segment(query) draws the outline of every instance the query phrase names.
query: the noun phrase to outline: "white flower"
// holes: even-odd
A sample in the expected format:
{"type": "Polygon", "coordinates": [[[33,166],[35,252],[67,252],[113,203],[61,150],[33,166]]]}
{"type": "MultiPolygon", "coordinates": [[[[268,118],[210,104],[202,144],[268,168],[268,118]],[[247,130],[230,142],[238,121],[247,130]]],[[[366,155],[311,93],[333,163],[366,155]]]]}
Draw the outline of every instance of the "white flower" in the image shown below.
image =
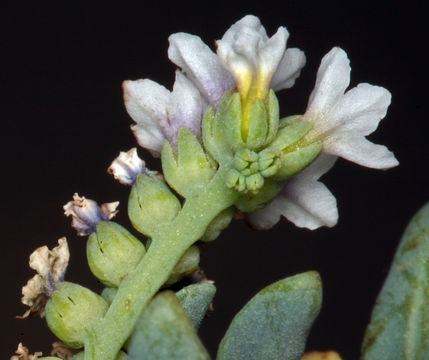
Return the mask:
{"type": "Polygon", "coordinates": [[[336,199],[323,183],[317,181],[321,176],[331,169],[338,157],[321,154],[311,165],[288,181],[282,191],[264,208],[255,212],[248,214],[247,218],[252,225],[260,229],[269,229],[277,223],[282,215],[299,227],[303,227],[313,230],[322,226],[327,226],[331,227],[337,224],[338,214],[336,199]]]}
{"type": "Polygon", "coordinates": [[[133,81],[124,81],[123,85],[125,105],[129,114],[136,123],[132,128],[139,144],[143,147],[151,151],[154,156],[159,156],[165,139],[175,144],[179,128],[185,127],[200,137],[201,127],[201,120],[207,104],[206,101],[195,86],[179,69],[176,73],[176,79],[172,92],[155,82],[148,79],[133,81]]]}
{"type": "Polygon", "coordinates": [[[311,94],[306,112],[301,119],[314,125],[304,139],[309,143],[321,140],[323,145],[322,154],[306,169],[291,179],[287,181],[285,187],[267,207],[248,216],[249,221],[258,228],[269,228],[278,222],[281,214],[298,226],[313,229],[323,226],[333,227],[337,222],[338,212],[335,198],[330,192],[318,179],[332,167],[338,156],[365,166],[380,169],[385,169],[396,166],[398,162],[392,153],[384,146],[371,143],[365,137],[376,129],[380,121],[386,114],[391,98],[390,93],[384,88],[367,84],[360,84],[356,87],[346,92],[350,79],[350,70],[349,61],[345,52],[341,49],[336,47],[324,56],[318,71],[315,88],[311,94]]]}
{"type": "Polygon", "coordinates": [[[67,204],[63,206],[65,216],[72,216],[72,227],[76,230],[78,235],[83,236],[93,233],[96,229],[96,225],[101,221],[108,221],[115,216],[118,211],[116,209],[120,202],[105,203],[100,206],[95,201],[81,197],[76,192],[73,197],[73,201],[68,202],[67,204]]]}
{"type": "Polygon", "coordinates": [[[335,47],[323,58],[318,71],[315,88],[311,94],[307,109],[301,120],[309,122],[314,125],[306,137],[307,141],[323,140],[323,153],[339,156],[363,166],[380,169],[385,169],[393,167],[399,164],[394,155],[384,146],[371,143],[364,137],[375,131],[381,119],[385,116],[391,100],[391,93],[384,88],[363,83],[350,90],[346,91],[350,81],[350,71],[349,60],[346,53],[342,49],[335,47]]]}
{"type": "Polygon", "coordinates": [[[241,79],[250,83],[262,80],[258,92],[268,92],[267,83],[275,90],[291,87],[305,63],[305,57],[299,49],[286,49],[288,34],[285,28],[280,28],[276,34],[269,40],[258,18],[248,15],[232,26],[218,42],[218,56],[198,37],[184,33],[177,33],[170,36],[168,53],[169,59],[181,69],[176,71],[176,80],[172,92],[150,80],[125,81],[123,85],[126,109],[136,123],[132,128],[139,144],[150,151],[158,157],[165,139],[175,144],[179,128],[186,127],[199,137],[201,132],[201,120],[208,104],[217,106],[224,92],[236,88],[243,88],[241,79]],[[247,48],[242,43],[245,38],[251,38],[253,46],[247,48]],[[247,64],[242,68],[245,72],[241,74],[237,63],[247,64]]]}
{"type": "Polygon", "coordinates": [[[248,15],[231,26],[222,39],[217,41],[217,54],[222,64],[233,76],[243,101],[248,97],[264,99],[271,87],[274,91],[292,87],[302,68],[305,64],[305,55],[298,49],[285,49],[289,34],[285,27],[280,27],[272,37],[268,38],[265,30],[257,17],[248,15]]]}
{"type": "Polygon", "coordinates": [[[126,152],[120,152],[120,154],[112,163],[108,169],[108,172],[114,176],[114,178],[124,185],[133,185],[135,182],[138,175],[143,173],[148,174],[157,174],[157,171],[152,171],[146,168],[146,164],[143,160],[139,158],[136,148],[133,148],[126,152]]]}
{"type": "Polygon", "coordinates": [[[22,289],[23,296],[21,300],[23,304],[30,306],[30,308],[21,318],[25,318],[38,313],[43,316],[46,299],[54,289],[56,283],[63,281],[65,273],[70,257],[68,245],[65,237],[58,239],[58,246],[49,251],[48,246],[43,246],[35,250],[30,256],[29,264],[30,268],[36,270],[37,274],[28,281],[26,285],[22,289]]]}

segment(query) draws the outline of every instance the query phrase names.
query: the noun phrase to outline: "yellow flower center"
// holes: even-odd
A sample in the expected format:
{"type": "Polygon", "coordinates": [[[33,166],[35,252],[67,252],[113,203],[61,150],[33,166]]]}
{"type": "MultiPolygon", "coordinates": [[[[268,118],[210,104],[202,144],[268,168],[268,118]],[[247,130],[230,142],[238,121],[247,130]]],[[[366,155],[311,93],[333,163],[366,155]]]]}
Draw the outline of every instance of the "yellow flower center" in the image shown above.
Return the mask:
{"type": "Polygon", "coordinates": [[[269,87],[272,74],[269,74],[259,67],[256,72],[249,66],[247,67],[242,67],[239,72],[238,70],[234,75],[238,91],[240,94],[242,106],[242,119],[241,128],[243,139],[246,142],[249,131],[251,117],[253,112],[253,108],[256,100],[260,99],[265,102],[269,92],[269,87]]]}

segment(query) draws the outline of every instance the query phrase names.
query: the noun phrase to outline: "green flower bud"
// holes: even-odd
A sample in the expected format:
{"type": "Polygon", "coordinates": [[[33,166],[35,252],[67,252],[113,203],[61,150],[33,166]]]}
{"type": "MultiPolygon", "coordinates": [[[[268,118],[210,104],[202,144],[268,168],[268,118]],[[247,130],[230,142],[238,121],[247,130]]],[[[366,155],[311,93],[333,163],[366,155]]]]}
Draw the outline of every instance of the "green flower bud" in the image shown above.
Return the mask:
{"type": "Polygon", "coordinates": [[[186,277],[196,270],[197,270],[199,264],[200,258],[200,252],[197,246],[194,245],[189,248],[178,262],[170,275],[169,279],[167,280],[166,285],[170,285],[175,283],[180,280],[186,277]]]}
{"type": "Polygon", "coordinates": [[[51,294],[51,298],[46,302],[45,313],[48,326],[54,334],[71,348],[79,348],[83,346],[86,336],[86,329],[92,324],[102,319],[108,308],[107,302],[100,296],[88,289],[77,284],[66,282],[61,282],[56,285],[56,289],[51,294]]]}
{"type": "Polygon", "coordinates": [[[204,234],[200,240],[205,242],[209,242],[214,240],[220,235],[221,231],[227,227],[231,221],[234,214],[234,210],[231,206],[230,208],[226,209],[218,214],[212,221],[208,226],[204,234]]]}
{"type": "Polygon", "coordinates": [[[87,255],[89,267],[94,275],[105,284],[109,286],[119,286],[120,282],[135,268],[145,254],[145,248],[141,241],[136,238],[124,228],[118,224],[112,222],[100,221],[96,227],[96,231],[89,236],[87,244],[87,255]]]}
{"type": "Polygon", "coordinates": [[[177,160],[171,144],[165,141],[162,152],[162,163],[164,176],[169,185],[180,194],[186,198],[195,191],[199,191],[199,189],[210,181],[216,172],[217,165],[210,156],[206,154],[196,136],[186,128],[182,128],[179,130],[177,150],[177,160]]]}
{"type": "Polygon", "coordinates": [[[151,238],[155,230],[160,224],[171,222],[175,217],[181,208],[181,204],[175,195],[171,191],[165,183],[157,177],[153,175],[140,174],[137,178],[136,182],[133,186],[130,195],[128,205],[128,214],[132,224],[138,231],[151,238]]]}
{"type": "Polygon", "coordinates": [[[295,121],[279,130],[275,138],[269,147],[272,151],[277,152],[282,151],[295,144],[301,140],[308,132],[312,127],[310,123],[302,121],[296,121],[297,119],[295,117],[295,121]]]}
{"type": "Polygon", "coordinates": [[[273,179],[283,180],[289,178],[303,170],[306,167],[313,162],[320,153],[322,149],[322,142],[318,141],[307,146],[301,148],[297,148],[297,150],[286,153],[280,156],[281,165],[278,171],[273,177],[273,179]]]}
{"type": "Polygon", "coordinates": [[[243,193],[234,204],[239,210],[246,213],[255,211],[265,207],[267,203],[271,201],[281,190],[284,186],[284,181],[277,181],[270,179],[265,179],[264,186],[257,192],[251,192],[243,193]]]}
{"type": "Polygon", "coordinates": [[[101,293],[101,297],[110,305],[113,301],[114,297],[115,297],[118,290],[116,287],[105,287],[101,293]]]}

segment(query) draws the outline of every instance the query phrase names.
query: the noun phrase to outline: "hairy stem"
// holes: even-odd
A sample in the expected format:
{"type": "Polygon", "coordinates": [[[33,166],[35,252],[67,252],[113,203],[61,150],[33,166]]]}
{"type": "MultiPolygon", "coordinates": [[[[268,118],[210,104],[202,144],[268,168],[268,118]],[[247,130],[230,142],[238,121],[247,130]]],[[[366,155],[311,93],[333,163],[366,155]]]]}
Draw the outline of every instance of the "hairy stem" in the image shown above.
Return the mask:
{"type": "Polygon", "coordinates": [[[225,176],[229,169],[229,166],[220,168],[212,180],[206,187],[195,193],[185,201],[183,208],[171,223],[159,227],[152,239],[152,243],[139,265],[123,280],[113,301],[103,320],[90,328],[85,346],[85,360],[114,360],[121,347],[131,334],[140,314],[152,298],[165,282],[176,264],[190,246],[201,237],[212,220],[223,210],[231,206],[234,202],[236,194],[225,187],[225,176]]]}

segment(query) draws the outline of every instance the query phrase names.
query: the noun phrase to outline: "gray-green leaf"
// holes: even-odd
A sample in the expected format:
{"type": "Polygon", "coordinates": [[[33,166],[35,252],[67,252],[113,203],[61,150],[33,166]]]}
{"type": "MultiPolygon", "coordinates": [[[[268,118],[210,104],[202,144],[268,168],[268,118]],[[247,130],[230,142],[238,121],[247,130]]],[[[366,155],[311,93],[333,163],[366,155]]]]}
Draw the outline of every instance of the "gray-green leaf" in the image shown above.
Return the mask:
{"type": "Polygon", "coordinates": [[[207,283],[198,283],[185,287],[176,293],[176,295],[180,301],[185,311],[189,317],[195,329],[198,329],[216,292],[216,288],[214,285],[207,283]]]}
{"type": "Polygon", "coordinates": [[[220,345],[217,360],[299,360],[304,351],[306,339],[313,322],[320,311],[322,297],[322,289],[320,277],[317,272],[312,271],[290,277],[279,281],[265,288],[249,301],[233,320],[220,345]]]}
{"type": "Polygon", "coordinates": [[[155,296],[149,305],[144,311],[141,316],[131,340],[128,355],[129,360],[203,360],[211,359],[200,341],[188,316],[174,293],[170,291],[164,291],[155,296]]]}
{"type": "Polygon", "coordinates": [[[382,359],[397,360],[420,360],[429,359],[429,246],[429,202],[415,215],[409,224],[401,240],[388,276],[376,302],[372,315],[370,324],[367,329],[362,349],[362,360],[378,360],[382,359]]]}

